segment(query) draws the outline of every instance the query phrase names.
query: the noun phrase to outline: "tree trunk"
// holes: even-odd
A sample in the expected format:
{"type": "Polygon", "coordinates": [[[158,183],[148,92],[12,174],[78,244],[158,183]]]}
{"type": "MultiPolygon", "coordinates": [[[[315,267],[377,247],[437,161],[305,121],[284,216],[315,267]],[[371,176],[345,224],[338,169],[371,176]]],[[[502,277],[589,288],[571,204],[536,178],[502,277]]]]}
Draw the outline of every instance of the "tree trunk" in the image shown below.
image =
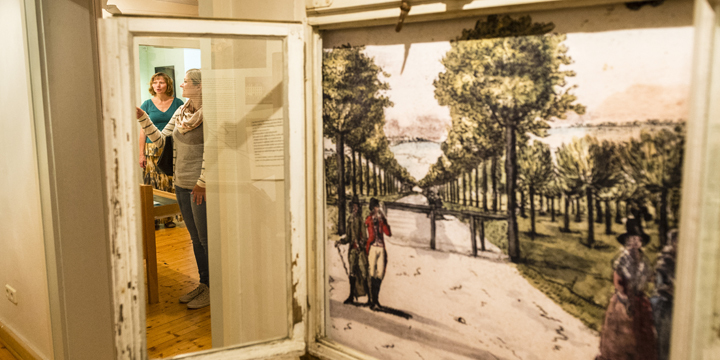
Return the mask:
{"type": "Polygon", "coordinates": [[[454,181],[455,197],[455,203],[458,204],[460,203],[459,184],[459,179],[456,178],[454,181]]]}
{"type": "MultiPolygon", "coordinates": [[[[479,175],[478,167],[474,167],[473,171],[475,175],[474,177],[475,181],[474,180],[475,190],[475,207],[479,207],[480,200],[480,195],[479,188],[480,190],[479,183],[479,175]]],[[[472,175],[471,178],[472,180],[472,175]]],[[[472,197],[471,200],[472,202],[472,197]]]]}
{"type": "Polygon", "coordinates": [[[387,182],[388,178],[387,171],[386,169],[382,169],[382,177],[381,182],[382,188],[381,186],[382,191],[382,195],[388,195],[388,187],[387,182]]]}
{"type": "Polygon", "coordinates": [[[588,248],[593,248],[594,242],[594,221],[593,216],[594,218],[593,209],[593,194],[592,189],[588,186],[586,190],[587,207],[588,215],[587,221],[588,227],[588,233],[587,244],[588,248]]]}
{"type": "Polygon", "coordinates": [[[370,196],[370,187],[371,177],[370,166],[370,162],[369,158],[366,157],[366,173],[365,171],[366,177],[366,195],[370,196]]]}
{"type": "Polygon", "coordinates": [[[531,239],[534,240],[535,238],[536,233],[535,220],[535,205],[534,200],[535,190],[533,185],[530,185],[529,188],[530,213],[531,223],[531,239]]]}
{"type": "Polygon", "coordinates": [[[487,165],[486,161],[483,161],[482,170],[482,208],[484,212],[488,212],[488,201],[487,197],[488,187],[488,179],[487,168],[486,164],[487,165]]]}
{"type": "Polygon", "coordinates": [[[455,195],[454,180],[453,180],[448,183],[449,197],[451,203],[454,203],[455,201],[455,195]]]}
{"type": "Polygon", "coordinates": [[[353,149],[351,149],[351,177],[352,193],[353,195],[357,195],[357,187],[356,180],[357,176],[356,151],[353,149]]]}
{"type": "Polygon", "coordinates": [[[622,218],[620,208],[621,210],[621,200],[619,199],[617,199],[615,203],[615,223],[618,224],[622,224],[622,218]]]}
{"type": "Polygon", "coordinates": [[[551,221],[551,222],[555,222],[555,210],[554,206],[555,202],[555,198],[554,196],[550,196],[548,200],[550,205],[551,221]]]}
{"type": "MultiPolygon", "coordinates": [[[[539,201],[539,214],[543,215],[545,212],[543,197],[543,195],[541,194],[538,195],[539,201]]],[[[532,199],[531,200],[532,202],[532,199]]]]}
{"type": "Polygon", "coordinates": [[[498,212],[499,210],[498,206],[499,198],[498,190],[497,185],[497,175],[498,167],[497,165],[498,161],[497,156],[493,156],[491,160],[491,182],[493,198],[492,201],[492,208],[494,212],[498,212]]]}
{"type": "Polygon", "coordinates": [[[373,184],[373,196],[378,196],[378,187],[379,189],[378,180],[378,167],[376,163],[373,163],[373,175],[374,179],[373,184]]]}
{"type": "Polygon", "coordinates": [[[599,200],[595,201],[595,210],[597,213],[595,222],[599,224],[602,224],[604,220],[601,202],[602,201],[599,200]]]}
{"type": "Polygon", "coordinates": [[[451,196],[452,200],[451,201],[452,203],[456,203],[456,197],[457,199],[456,190],[456,181],[453,179],[451,182],[450,187],[451,185],[451,196]]]}
{"type": "Polygon", "coordinates": [[[463,174],[461,174],[462,186],[462,200],[463,206],[467,206],[467,183],[466,179],[467,177],[467,173],[463,174]]]}
{"type": "Polygon", "coordinates": [[[363,195],[362,194],[364,190],[364,181],[363,170],[362,155],[359,151],[358,154],[358,160],[359,190],[359,195],[363,195]]]}
{"type": "Polygon", "coordinates": [[[512,126],[505,126],[506,138],[506,184],[507,204],[508,226],[508,254],[512,262],[518,263],[521,259],[521,254],[519,246],[518,227],[515,211],[516,207],[516,187],[517,167],[516,144],[516,129],[512,126]]]}
{"type": "MultiPolygon", "coordinates": [[[[578,195],[576,199],[575,200],[575,211],[576,209],[575,216],[575,222],[579,223],[582,222],[581,215],[580,201],[581,195],[578,195]]],[[[589,220],[592,221],[592,218],[589,220]]]]}
{"type": "Polygon", "coordinates": [[[661,191],[660,197],[659,220],[659,228],[658,226],[660,245],[662,249],[667,244],[668,222],[668,188],[663,187],[661,191]]]}
{"type": "Polygon", "coordinates": [[[570,198],[566,193],[564,196],[564,229],[563,227],[564,232],[570,232],[569,225],[570,221],[569,219],[570,211],[569,213],[570,202],[571,202],[570,198]]]}
{"type": "Polygon", "coordinates": [[[338,165],[338,194],[337,198],[338,218],[337,231],[338,235],[345,235],[345,221],[346,217],[345,198],[345,192],[344,151],[344,133],[340,132],[337,136],[336,143],[336,149],[338,165]]]}
{"type": "Polygon", "coordinates": [[[527,213],[526,215],[525,209],[526,201],[525,194],[524,190],[520,190],[520,216],[523,218],[527,218],[527,213]]]}
{"type": "Polygon", "coordinates": [[[605,207],[605,223],[606,227],[605,234],[609,235],[613,234],[612,227],[612,214],[610,208],[610,203],[609,199],[604,201],[605,207]]]}

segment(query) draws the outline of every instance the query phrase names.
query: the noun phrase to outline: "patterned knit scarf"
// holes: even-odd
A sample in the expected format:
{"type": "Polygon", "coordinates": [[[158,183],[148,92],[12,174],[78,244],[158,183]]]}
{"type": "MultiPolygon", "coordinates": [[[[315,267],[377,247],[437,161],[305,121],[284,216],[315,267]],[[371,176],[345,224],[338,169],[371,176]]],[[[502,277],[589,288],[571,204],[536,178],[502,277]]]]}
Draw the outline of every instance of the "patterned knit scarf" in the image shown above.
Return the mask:
{"type": "Polygon", "coordinates": [[[176,122],[176,126],[177,126],[180,133],[184,134],[196,128],[202,124],[203,120],[203,109],[201,108],[196,110],[194,105],[191,99],[189,99],[184,105],[181,112],[180,117],[176,122]]]}

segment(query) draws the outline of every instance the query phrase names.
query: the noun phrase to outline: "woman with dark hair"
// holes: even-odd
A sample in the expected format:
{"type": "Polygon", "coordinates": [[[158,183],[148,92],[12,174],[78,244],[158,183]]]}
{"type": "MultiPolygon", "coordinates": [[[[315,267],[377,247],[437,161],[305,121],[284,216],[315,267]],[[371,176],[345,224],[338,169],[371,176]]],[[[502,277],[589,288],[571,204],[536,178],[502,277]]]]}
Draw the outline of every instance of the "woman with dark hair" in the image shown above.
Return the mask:
{"type": "Polygon", "coordinates": [[[183,97],[189,98],[187,102],[176,111],[166,126],[161,131],[153,124],[146,113],[141,109],[137,107],[137,118],[148,137],[157,147],[163,148],[167,137],[172,136],[175,149],[174,172],[175,189],[179,206],[192,242],[200,280],[200,284],[193,290],[179,299],[180,303],[187,303],[188,309],[196,309],[210,305],[209,280],[208,247],[205,182],[204,175],[204,149],[201,71],[197,69],[191,69],[186,74],[182,85],[183,97]]]}
{"type": "MultiPolygon", "coordinates": [[[[145,101],[140,107],[149,117],[152,122],[157,128],[162,129],[166,126],[177,109],[183,105],[183,101],[174,96],[174,87],[172,79],[164,73],[155,73],[151,78],[149,92],[153,97],[145,101]]],[[[158,170],[157,163],[160,153],[159,148],[147,137],[143,131],[140,131],[139,142],[139,165],[144,169],[143,174],[144,184],[149,185],[156,189],[169,192],[174,192],[172,177],[165,174],[158,170]]],[[[174,228],[175,224],[172,217],[164,219],[163,223],[166,228],[174,228]]],[[[156,220],[156,231],[159,227],[156,220]]]]}

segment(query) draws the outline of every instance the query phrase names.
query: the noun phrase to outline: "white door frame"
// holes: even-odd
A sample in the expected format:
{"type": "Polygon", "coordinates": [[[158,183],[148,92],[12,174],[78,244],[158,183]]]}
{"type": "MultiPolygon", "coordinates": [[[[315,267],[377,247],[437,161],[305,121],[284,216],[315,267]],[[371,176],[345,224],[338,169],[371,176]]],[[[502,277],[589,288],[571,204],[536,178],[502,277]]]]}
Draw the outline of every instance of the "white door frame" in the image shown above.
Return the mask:
{"type": "Polygon", "coordinates": [[[248,36],[283,39],[286,70],[285,76],[288,131],[288,158],[286,162],[288,178],[288,198],[290,245],[288,283],[288,291],[292,298],[288,307],[288,338],[267,343],[210,350],[180,357],[211,359],[248,359],[296,357],[305,353],[305,330],[307,314],[306,231],[305,187],[306,161],[305,157],[306,135],[304,88],[304,44],[305,28],[300,23],[278,23],[214,20],[203,20],[127,17],[114,17],[99,21],[100,66],[102,83],[104,147],[107,201],[109,212],[109,237],[111,244],[111,267],[115,322],[115,345],[118,359],[147,359],[145,331],[145,291],[143,277],[144,273],[139,216],[139,173],[135,161],[137,157],[137,124],[134,119],[135,90],[133,64],[133,38],[141,36],[185,37],[248,36]]]}

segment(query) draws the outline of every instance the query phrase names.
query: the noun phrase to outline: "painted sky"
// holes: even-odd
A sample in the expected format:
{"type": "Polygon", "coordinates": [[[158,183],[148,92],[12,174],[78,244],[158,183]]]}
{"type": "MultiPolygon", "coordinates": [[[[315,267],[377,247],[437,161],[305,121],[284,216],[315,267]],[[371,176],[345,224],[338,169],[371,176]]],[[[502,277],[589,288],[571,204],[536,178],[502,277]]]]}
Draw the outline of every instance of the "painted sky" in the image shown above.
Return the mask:
{"type": "MultiPolygon", "coordinates": [[[[650,119],[674,119],[687,118],[693,34],[692,27],[666,28],[612,31],[604,32],[568,34],[565,43],[574,62],[569,68],[577,73],[576,77],[567,79],[569,83],[579,85],[575,92],[579,102],[587,107],[587,113],[582,116],[570,116],[568,120],[553,122],[552,127],[565,126],[580,122],[621,122],[650,119]]],[[[412,43],[403,70],[404,45],[366,46],[366,53],[391,76],[386,79],[392,89],[387,93],[395,105],[385,110],[389,126],[385,127],[388,136],[407,135],[445,140],[446,127],[450,124],[449,109],[438,105],[434,97],[433,81],[444,69],[440,61],[443,56],[450,48],[450,42],[412,43]],[[446,126],[418,126],[419,122],[434,121],[442,121],[446,126]]]]}

